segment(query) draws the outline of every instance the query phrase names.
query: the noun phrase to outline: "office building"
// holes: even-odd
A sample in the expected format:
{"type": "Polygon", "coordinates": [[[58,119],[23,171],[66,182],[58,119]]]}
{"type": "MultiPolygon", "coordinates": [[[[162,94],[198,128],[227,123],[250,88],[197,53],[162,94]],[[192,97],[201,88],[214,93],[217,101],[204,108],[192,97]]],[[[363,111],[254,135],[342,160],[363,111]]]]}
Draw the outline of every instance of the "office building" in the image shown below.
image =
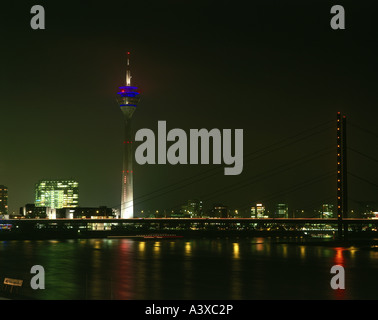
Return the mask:
{"type": "Polygon", "coordinates": [[[112,218],[116,218],[116,212],[114,209],[103,206],[98,207],[83,207],[69,208],[65,208],[57,209],[56,216],[57,214],[57,218],[76,219],[95,219],[112,218]]]}
{"type": "Polygon", "coordinates": [[[36,218],[43,219],[55,219],[56,217],[56,209],[54,209],[50,207],[41,206],[37,206],[34,204],[26,204],[25,206],[20,208],[20,216],[23,217],[33,219],[38,219],[36,218]]]}
{"type": "Polygon", "coordinates": [[[198,217],[202,217],[203,213],[203,204],[201,200],[196,199],[194,200],[188,200],[186,204],[181,206],[181,214],[183,214],[185,216],[192,218],[198,217]]]}
{"type": "Polygon", "coordinates": [[[223,218],[228,218],[229,216],[229,211],[228,207],[222,204],[215,204],[212,209],[211,211],[211,215],[212,217],[223,218]]]}
{"type": "Polygon", "coordinates": [[[334,205],[332,204],[323,204],[321,208],[321,214],[320,218],[334,218],[334,205]]]}
{"type": "Polygon", "coordinates": [[[35,207],[49,207],[53,209],[66,208],[73,208],[78,206],[79,191],[78,182],[73,180],[41,180],[36,184],[35,189],[35,207]]]}
{"type": "Polygon", "coordinates": [[[251,217],[254,218],[265,218],[267,217],[266,214],[265,206],[262,205],[264,204],[258,203],[257,204],[251,207],[251,217]]]}
{"type": "Polygon", "coordinates": [[[6,186],[2,185],[0,185],[0,215],[7,215],[8,213],[8,189],[6,186]]]}
{"type": "Polygon", "coordinates": [[[276,204],[274,212],[274,218],[288,218],[288,206],[289,205],[280,203],[281,204],[276,204]]]}

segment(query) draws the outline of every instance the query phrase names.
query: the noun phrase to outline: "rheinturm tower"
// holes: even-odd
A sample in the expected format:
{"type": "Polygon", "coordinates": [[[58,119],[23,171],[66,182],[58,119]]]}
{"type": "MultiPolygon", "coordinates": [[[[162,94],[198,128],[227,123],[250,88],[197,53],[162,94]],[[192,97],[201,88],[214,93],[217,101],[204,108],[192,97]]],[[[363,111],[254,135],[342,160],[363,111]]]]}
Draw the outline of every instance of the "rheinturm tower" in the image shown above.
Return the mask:
{"type": "Polygon", "coordinates": [[[125,85],[120,87],[117,96],[117,101],[124,116],[125,128],[123,146],[123,157],[122,180],[121,210],[121,218],[124,219],[133,218],[134,211],[133,194],[133,145],[132,122],[132,117],[140,99],[138,89],[137,87],[131,85],[130,58],[130,52],[127,52],[127,57],[126,74],[125,85]]]}

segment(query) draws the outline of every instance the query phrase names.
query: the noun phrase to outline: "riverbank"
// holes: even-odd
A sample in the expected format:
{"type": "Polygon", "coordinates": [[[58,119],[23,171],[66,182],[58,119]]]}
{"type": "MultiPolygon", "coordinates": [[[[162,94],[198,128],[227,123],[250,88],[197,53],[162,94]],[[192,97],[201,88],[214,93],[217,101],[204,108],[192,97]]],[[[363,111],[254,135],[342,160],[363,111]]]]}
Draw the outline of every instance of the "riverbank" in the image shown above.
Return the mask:
{"type": "Polygon", "coordinates": [[[71,230],[41,230],[15,231],[6,231],[0,232],[0,240],[36,240],[59,239],[84,239],[107,238],[113,237],[120,238],[132,238],[130,237],[139,238],[143,237],[153,238],[153,236],[164,236],[168,238],[177,237],[188,239],[191,238],[203,238],[248,237],[275,237],[279,236],[302,237],[307,237],[302,231],[261,231],[251,230],[247,231],[223,230],[149,230],[138,231],[116,230],[102,230],[98,231],[90,230],[83,231],[71,230]]]}
{"type": "Polygon", "coordinates": [[[273,230],[275,231],[241,230],[237,231],[233,230],[168,230],[152,231],[146,232],[111,230],[89,231],[79,232],[76,230],[34,230],[25,232],[9,231],[4,231],[0,232],[0,241],[15,240],[58,240],[81,239],[116,239],[129,238],[146,241],[148,240],[183,239],[185,240],[206,238],[213,239],[222,238],[236,239],[261,237],[266,238],[274,238],[276,243],[334,246],[339,246],[343,247],[357,245],[378,245],[378,237],[377,232],[350,232],[347,238],[343,239],[338,239],[335,235],[324,237],[321,236],[313,237],[301,231],[293,231],[273,230]]]}

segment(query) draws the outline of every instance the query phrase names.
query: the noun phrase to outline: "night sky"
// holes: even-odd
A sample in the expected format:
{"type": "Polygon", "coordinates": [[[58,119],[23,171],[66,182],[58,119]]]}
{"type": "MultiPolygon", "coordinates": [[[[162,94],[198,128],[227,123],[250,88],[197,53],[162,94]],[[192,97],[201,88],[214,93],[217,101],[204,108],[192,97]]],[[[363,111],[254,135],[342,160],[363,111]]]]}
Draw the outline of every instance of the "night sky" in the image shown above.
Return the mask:
{"type": "Polygon", "coordinates": [[[134,192],[136,211],[143,209],[171,209],[192,198],[202,198],[206,207],[220,202],[233,208],[246,208],[253,203],[262,202],[268,207],[280,202],[288,203],[291,209],[314,208],[325,202],[334,203],[336,183],[336,112],[341,111],[348,118],[348,169],[352,174],[348,179],[351,208],[359,201],[378,201],[378,128],[377,124],[378,108],[378,11],[374,1],[233,1],[229,0],[113,1],[38,1],[6,1],[1,8],[1,47],[0,106],[1,132],[0,183],[9,186],[9,210],[17,212],[22,205],[34,202],[34,185],[39,179],[72,178],[80,182],[80,206],[101,206],[116,207],[120,205],[123,131],[123,118],[115,99],[118,87],[124,84],[126,51],[131,51],[133,84],[138,85],[143,97],[133,117],[133,129],[150,128],[156,132],[158,120],[167,120],[167,129],[182,128],[188,132],[192,128],[244,129],[244,170],[240,176],[224,176],[223,165],[134,165],[134,192]],[[30,8],[36,4],[44,5],[46,13],[46,30],[32,30],[30,26],[30,8]],[[336,4],[343,5],[346,13],[346,30],[332,30],[330,8],[336,4]]]}

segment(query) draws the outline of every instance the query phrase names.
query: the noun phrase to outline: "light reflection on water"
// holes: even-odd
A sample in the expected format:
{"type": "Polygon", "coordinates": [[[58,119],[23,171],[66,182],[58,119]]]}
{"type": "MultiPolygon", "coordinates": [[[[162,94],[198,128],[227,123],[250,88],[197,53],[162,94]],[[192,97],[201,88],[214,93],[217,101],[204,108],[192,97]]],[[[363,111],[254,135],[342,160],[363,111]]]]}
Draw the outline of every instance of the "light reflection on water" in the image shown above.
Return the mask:
{"type": "Polygon", "coordinates": [[[378,280],[374,282],[376,270],[378,266],[378,251],[374,248],[316,246],[290,242],[285,239],[252,238],[250,239],[197,239],[159,240],[101,239],[54,241],[0,241],[0,274],[4,277],[23,279],[25,284],[23,294],[42,299],[233,299],[378,299],[377,288],[378,280]],[[33,291],[28,285],[31,279],[30,268],[35,264],[43,265],[46,273],[45,290],[33,291]],[[345,269],[345,290],[333,290],[330,286],[330,281],[333,276],[329,271],[334,264],[342,265],[345,269]]]}

